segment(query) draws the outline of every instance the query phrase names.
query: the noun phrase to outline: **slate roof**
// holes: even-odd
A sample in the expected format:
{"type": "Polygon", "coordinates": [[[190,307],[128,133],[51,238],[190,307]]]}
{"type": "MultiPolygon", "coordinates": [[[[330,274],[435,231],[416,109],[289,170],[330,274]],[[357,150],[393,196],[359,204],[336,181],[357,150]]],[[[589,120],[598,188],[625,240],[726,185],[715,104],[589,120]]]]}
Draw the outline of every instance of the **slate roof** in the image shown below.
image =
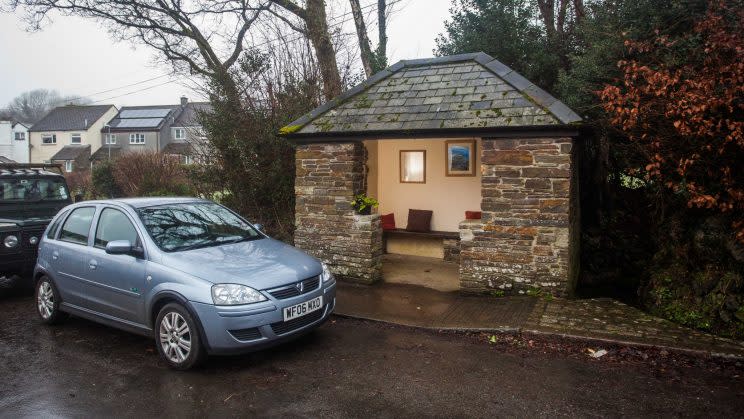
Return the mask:
{"type": "Polygon", "coordinates": [[[51,161],[60,160],[76,160],[81,154],[86,153],[90,153],[91,145],[66,145],[59,151],[50,158],[51,161]]]}
{"type": "Polygon", "coordinates": [[[422,130],[485,130],[509,127],[562,126],[582,121],[580,117],[564,104],[502,63],[483,52],[435,58],[401,61],[371,77],[362,83],[284,127],[279,134],[291,137],[309,137],[337,133],[364,133],[375,134],[422,130]]]}
{"type": "Polygon", "coordinates": [[[15,161],[8,158],[4,156],[0,155],[0,163],[16,163],[15,161]]]}
{"type": "Polygon", "coordinates": [[[51,131],[67,131],[86,130],[115,105],[98,105],[88,106],[68,105],[58,107],[53,109],[43,118],[29,129],[30,132],[51,131]]]}
{"type": "Polygon", "coordinates": [[[210,112],[212,108],[211,104],[207,102],[188,102],[184,109],[177,117],[171,127],[188,127],[199,126],[201,125],[198,119],[198,112],[210,112]]]}
{"type": "MultiPolygon", "coordinates": [[[[117,114],[108,124],[111,132],[136,131],[156,131],[161,129],[165,123],[177,117],[182,109],[180,105],[155,105],[153,106],[134,106],[122,107],[117,114]]],[[[101,132],[109,132],[109,127],[102,127],[101,132]]]]}

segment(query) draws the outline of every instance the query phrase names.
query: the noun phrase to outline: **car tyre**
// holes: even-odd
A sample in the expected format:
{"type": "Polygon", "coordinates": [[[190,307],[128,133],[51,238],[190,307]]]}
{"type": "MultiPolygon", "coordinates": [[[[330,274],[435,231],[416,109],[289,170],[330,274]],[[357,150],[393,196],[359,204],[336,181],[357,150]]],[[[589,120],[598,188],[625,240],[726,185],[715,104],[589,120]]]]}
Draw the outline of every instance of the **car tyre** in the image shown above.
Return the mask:
{"type": "Polygon", "coordinates": [[[206,351],[199,332],[199,325],[190,314],[182,305],[175,303],[169,303],[162,308],[157,317],[154,329],[155,329],[156,346],[161,357],[171,368],[178,370],[188,370],[201,364],[206,359],[206,351]]]}
{"type": "Polygon", "coordinates": [[[54,283],[47,276],[43,276],[36,282],[35,293],[35,299],[37,311],[43,323],[51,325],[60,323],[69,316],[68,314],[60,311],[59,307],[61,300],[60,295],[54,283]]]}

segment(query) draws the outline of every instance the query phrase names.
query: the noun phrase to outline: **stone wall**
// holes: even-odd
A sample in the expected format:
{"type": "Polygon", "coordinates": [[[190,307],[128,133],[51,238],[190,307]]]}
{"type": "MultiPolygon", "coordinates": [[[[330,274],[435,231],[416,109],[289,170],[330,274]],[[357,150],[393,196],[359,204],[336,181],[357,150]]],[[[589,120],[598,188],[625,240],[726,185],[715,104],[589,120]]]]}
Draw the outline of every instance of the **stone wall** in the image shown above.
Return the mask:
{"type": "Polygon", "coordinates": [[[532,139],[483,139],[481,150],[482,192],[482,220],[461,225],[461,255],[460,278],[462,291],[471,292],[503,291],[508,294],[533,294],[545,292],[558,296],[567,296],[573,291],[575,270],[570,268],[569,240],[571,206],[572,138],[536,138],[532,139]]]}
{"type": "Polygon", "coordinates": [[[443,241],[443,260],[449,262],[459,263],[460,259],[460,244],[459,239],[454,239],[445,238],[443,241]]]}
{"type": "Polygon", "coordinates": [[[296,152],[296,178],[295,182],[296,204],[296,218],[295,245],[327,263],[336,276],[340,279],[365,283],[371,283],[381,279],[382,234],[379,215],[355,215],[350,205],[354,195],[363,191],[364,167],[366,158],[364,146],[360,142],[342,143],[299,145],[296,152]]]}

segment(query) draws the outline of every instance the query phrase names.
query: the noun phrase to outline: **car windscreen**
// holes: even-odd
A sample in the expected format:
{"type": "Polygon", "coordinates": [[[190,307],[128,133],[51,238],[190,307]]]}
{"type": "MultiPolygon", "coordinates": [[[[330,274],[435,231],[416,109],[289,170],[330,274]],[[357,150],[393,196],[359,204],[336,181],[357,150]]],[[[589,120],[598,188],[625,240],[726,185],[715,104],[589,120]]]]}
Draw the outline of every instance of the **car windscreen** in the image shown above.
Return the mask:
{"type": "Polygon", "coordinates": [[[69,199],[69,195],[64,178],[25,178],[0,178],[0,203],[6,202],[37,201],[64,201],[69,199]]]}
{"type": "Polygon", "coordinates": [[[263,238],[261,234],[249,224],[221,205],[208,202],[195,202],[193,203],[179,203],[140,208],[136,211],[149,234],[158,247],[167,252],[173,252],[263,238]]]}

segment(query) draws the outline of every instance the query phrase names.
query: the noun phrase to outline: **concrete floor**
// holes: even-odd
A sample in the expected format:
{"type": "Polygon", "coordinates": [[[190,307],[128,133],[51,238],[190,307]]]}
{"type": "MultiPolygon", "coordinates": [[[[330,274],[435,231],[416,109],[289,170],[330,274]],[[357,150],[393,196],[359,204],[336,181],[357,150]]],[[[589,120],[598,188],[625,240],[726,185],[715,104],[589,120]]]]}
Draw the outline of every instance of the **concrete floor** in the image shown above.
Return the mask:
{"type": "Polygon", "coordinates": [[[434,258],[416,256],[393,254],[385,254],[383,257],[383,281],[387,283],[417,285],[422,286],[444,292],[455,291],[459,290],[459,264],[451,262],[446,262],[440,259],[434,258]]]}

